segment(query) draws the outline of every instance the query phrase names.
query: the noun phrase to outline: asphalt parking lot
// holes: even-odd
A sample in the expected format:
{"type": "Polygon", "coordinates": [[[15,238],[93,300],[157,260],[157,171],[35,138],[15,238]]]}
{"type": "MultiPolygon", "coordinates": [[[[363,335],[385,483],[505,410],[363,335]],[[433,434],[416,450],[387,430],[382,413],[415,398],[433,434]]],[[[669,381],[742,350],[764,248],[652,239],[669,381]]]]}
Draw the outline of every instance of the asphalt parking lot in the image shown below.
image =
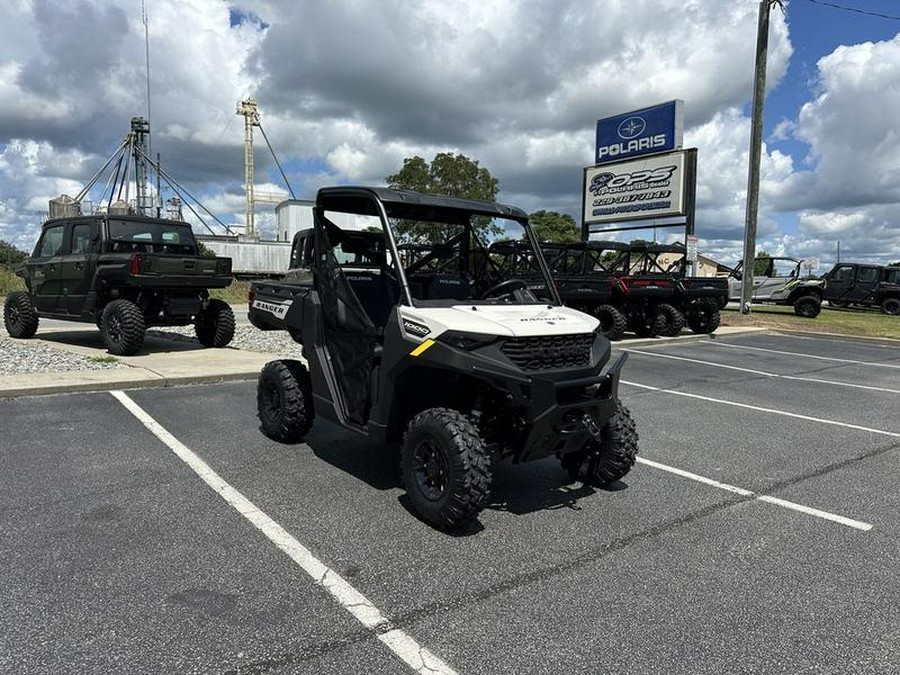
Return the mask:
{"type": "Polygon", "coordinates": [[[305,444],[282,446],[261,435],[255,415],[255,384],[249,382],[15,398],[0,401],[2,471],[0,475],[0,560],[4,592],[0,601],[0,673],[407,673],[512,674],[897,673],[900,667],[900,348],[897,343],[776,334],[753,335],[631,348],[620,394],[639,425],[641,459],[624,481],[605,491],[572,484],[555,460],[495,468],[492,500],[475,529],[455,536],[438,533],[411,516],[404,503],[395,450],[370,446],[328,423],[317,423],[305,444]]]}

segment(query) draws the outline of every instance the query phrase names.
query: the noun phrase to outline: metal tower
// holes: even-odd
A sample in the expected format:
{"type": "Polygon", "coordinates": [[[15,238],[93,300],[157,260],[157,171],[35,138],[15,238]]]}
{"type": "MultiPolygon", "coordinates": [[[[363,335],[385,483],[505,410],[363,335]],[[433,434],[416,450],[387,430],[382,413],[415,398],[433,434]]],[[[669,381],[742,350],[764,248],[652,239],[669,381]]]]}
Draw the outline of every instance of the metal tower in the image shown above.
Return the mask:
{"type": "Polygon", "coordinates": [[[149,178],[147,164],[148,143],[150,134],[149,122],[141,117],[132,117],[131,122],[131,133],[133,138],[132,151],[135,168],[135,182],[137,195],[136,206],[137,212],[142,215],[152,215],[153,199],[149,189],[149,178]]]}
{"type": "Polygon", "coordinates": [[[253,131],[253,126],[260,126],[257,100],[251,96],[240,102],[237,107],[236,114],[245,116],[245,185],[246,215],[245,236],[249,239],[256,239],[257,235],[255,223],[254,204],[255,200],[254,193],[253,131]]]}

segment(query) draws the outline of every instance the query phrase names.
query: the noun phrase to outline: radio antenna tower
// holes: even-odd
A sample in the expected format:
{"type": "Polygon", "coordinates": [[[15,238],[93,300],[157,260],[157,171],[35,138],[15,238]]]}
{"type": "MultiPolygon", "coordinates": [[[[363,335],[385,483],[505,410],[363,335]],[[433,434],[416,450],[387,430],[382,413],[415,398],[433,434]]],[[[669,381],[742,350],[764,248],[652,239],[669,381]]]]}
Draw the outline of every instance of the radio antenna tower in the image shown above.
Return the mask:
{"type": "Polygon", "coordinates": [[[254,204],[255,200],[254,191],[253,133],[253,127],[260,127],[260,121],[257,102],[255,98],[249,97],[240,102],[237,107],[236,114],[245,116],[245,197],[246,201],[245,220],[245,236],[249,239],[257,239],[257,234],[255,224],[254,204]]]}

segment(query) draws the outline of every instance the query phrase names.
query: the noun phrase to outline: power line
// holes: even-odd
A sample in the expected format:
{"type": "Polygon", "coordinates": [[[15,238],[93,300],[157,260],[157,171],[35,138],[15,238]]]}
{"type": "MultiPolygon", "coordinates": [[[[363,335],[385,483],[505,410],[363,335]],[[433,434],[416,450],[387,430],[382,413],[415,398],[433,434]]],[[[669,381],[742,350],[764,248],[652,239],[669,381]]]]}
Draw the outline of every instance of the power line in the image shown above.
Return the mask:
{"type": "Polygon", "coordinates": [[[894,16],[862,9],[845,6],[825,1],[826,0],[806,0],[808,2],[841,10],[884,19],[900,21],[900,16],[894,16]]]}

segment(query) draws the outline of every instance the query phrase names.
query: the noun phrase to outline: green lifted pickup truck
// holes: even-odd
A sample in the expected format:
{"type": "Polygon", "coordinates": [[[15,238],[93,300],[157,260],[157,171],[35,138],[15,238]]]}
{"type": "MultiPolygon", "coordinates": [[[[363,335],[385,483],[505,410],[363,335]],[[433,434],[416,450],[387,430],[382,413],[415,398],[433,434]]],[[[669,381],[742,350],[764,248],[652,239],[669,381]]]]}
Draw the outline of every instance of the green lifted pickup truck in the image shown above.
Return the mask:
{"type": "Polygon", "coordinates": [[[190,225],[179,221],[137,216],[92,215],[53,219],[45,222],[34,252],[15,272],[25,280],[27,291],[14,291],[8,295],[4,308],[4,323],[11,337],[28,339],[36,334],[40,317],[94,323],[99,327],[109,352],[116,355],[133,355],[141,349],[146,327],[194,325],[197,339],[206,347],[223,347],[232,340],[235,326],[234,315],[228,303],[209,297],[209,289],[227,287],[231,282],[231,258],[202,258],[190,225]]]}

